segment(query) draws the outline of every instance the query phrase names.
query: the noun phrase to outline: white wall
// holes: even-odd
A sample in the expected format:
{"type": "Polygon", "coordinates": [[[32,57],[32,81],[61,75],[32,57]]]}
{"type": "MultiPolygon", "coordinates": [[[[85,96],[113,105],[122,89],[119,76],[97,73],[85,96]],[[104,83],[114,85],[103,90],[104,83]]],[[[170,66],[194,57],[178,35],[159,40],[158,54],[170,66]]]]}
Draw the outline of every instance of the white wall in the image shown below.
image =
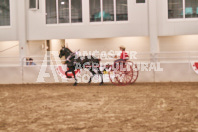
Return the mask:
{"type": "Polygon", "coordinates": [[[183,51],[198,51],[198,35],[184,35],[180,36],[169,36],[159,37],[159,41],[160,49],[161,52],[170,51],[177,51],[175,52],[180,51],[178,52],[183,51]]]}
{"type": "Polygon", "coordinates": [[[58,39],[70,39],[79,38],[77,39],[84,38],[105,38],[112,37],[133,36],[148,36],[148,24],[147,7],[147,3],[143,4],[137,4],[136,5],[135,0],[128,0],[129,10],[129,15],[128,13],[129,21],[127,22],[115,22],[94,24],[89,22],[89,0],[84,0],[82,1],[83,7],[83,23],[77,24],[72,24],[46,25],[45,18],[45,2],[44,0],[40,0],[40,9],[37,11],[32,11],[28,10],[27,20],[28,22],[28,40],[37,40],[58,39]]]}
{"type": "MultiPolygon", "coordinates": [[[[28,40],[37,40],[58,39],[93,38],[107,38],[111,37],[142,36],[148,36],[148,28],[149,30],[148,23],[148,1],[144,4],[136,4],[136,0],[128,0],[129,18],[129,22],[120,22],[104,23],[94,24],[89,22],[89,0],[83,0],[83,23],[79,24],[70,24],[48,25],[45,24],[45,0],[40,0],[40,9],[37,11],[30,11],[28,8],[29,1],[26,2],[27,16],[27,36],[28,40]]],[[[181,20],[168,19],[168,5],[167,0],[157,0],[157,8],[158,24],[154,26],[158,26],[158,36],[166,36],[185,35],[198,34],[198,18],[192,19],[179,19],[181,20]]],[[[5,27],[0,26],[0,41],[9,41],[18,40],[18,35],[17,31],[18,19],[17,9],[21,7],[17,5],[18,0],[10,0],[11,20],[11,26],[5,27]]]]}
{"type": "Polygon", "coordinates": [[[28,41],[27,46],[27,56],[44,56],[46,50],[45,49],[45,41],[39,40],[35,41],[28,41]]]}
{"type": "Polygon", "coordinates": [[[158,12],[157,10],[158,16],[158,35],[160,36],[164,36],[181,35],[185,35],[198,34],[198,18],[190,19],[168,19],[168,0],[157,0],[158,4],[157,2],[158,12]]]}
{"type": "Polygon", "coordinates": [[[53,51],[60,51],[60,50],[64,45],[65,47],[65,40],[53,39],[54,40],[50,40],[50,50],[53,51]]]}
{"type": "Polygon", "coordinates": [[[5,65],[18,65],[20,64],[19,53],[19,42],[17,41],[0,41],[0,66],[5,65]]]}
{"type": "MultiPolygon", "coordinates": [[[[32,58],[35,64],[36,62],[36,65],[41,65],[43,62],[44,57],[46,53],[46,45],[44,40],[38,40],[36,41],[28,41],[27,44],[26,51],[27,49],[26,53],[26,57],[28,58],[32,58]]],[[[23,61],[25,62],[26,61],[25,57],[23,61]]]]}
{"type": "Polygon", "coordinates": [[[0,57],[13,56],[17,56],[15,57],[19,56],[19,42],[17,41],[0,41],[0,57]]]}
{"type": "MultiPolygon", "coordinates": [[[[19,42],[17,41],[0,41],[0,66],[5,65],[18,65],[20,64],[19,49],[19,42]]],[[[36,60],[36,59],[41,60],[43,59],[46,52],[45,47],[45,41],[40,41],[36,40],[38,41],[28,41],[27,44],[26,52],[26,56],[30,57],[36,60]],[[36,58],[36,57],[40,56],[40,58],[36,58]]]]}
{"type": "Polygon", "coordinates": [[[108,51],[112,50],[119,51],[119,47],[120,45],[124,45],[126,48],[126,50],[141,52],[148,52],[150,51],[149,38],[147,37],[120,37],[116,38],[112,38],[94,39],[66,39],[66,41],[68,44],[70,49],[74,51],[79,49],[82,51],[92,51],[96,50],[101,51],[108,51]]]}

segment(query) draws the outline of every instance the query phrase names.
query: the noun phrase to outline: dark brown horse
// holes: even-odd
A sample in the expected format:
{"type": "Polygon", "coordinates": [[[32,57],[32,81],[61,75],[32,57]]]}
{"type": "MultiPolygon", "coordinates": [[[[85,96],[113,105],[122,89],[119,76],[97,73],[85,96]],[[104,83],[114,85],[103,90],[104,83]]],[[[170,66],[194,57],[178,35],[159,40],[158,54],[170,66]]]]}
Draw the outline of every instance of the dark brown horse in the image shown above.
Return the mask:
{"type": "Polygon", "coordinates": [[[75,70],[82,69],[86,68],[87,69],[92,73],[92,76],[90,78],[88,83],[91,83],[92,79],[95,76],[93,75],[99,74],[101,76],[101,80],[100,85],[104,84],[103,83],[103,75],[101,71],[100,70],[100,59],[97,58],[92,56],[77,56],[77,54],[73,52],[68,48],[64,47],[63,46],[61,50],[60,51],[59,56],[61,59],[64,55],[66,60],[65,64],[67,64],[67,66],[68,70],[65,73],[65,74],[67,78],[71,78],[72,77],[67,75],[68,72],[72,72],[74,76],[75,81],[74,86],[78,85],[77,84],[77,79],[75,75],[75,70]],[[96,70],[97,72],[97,73],[95,72],[96,70]]]}

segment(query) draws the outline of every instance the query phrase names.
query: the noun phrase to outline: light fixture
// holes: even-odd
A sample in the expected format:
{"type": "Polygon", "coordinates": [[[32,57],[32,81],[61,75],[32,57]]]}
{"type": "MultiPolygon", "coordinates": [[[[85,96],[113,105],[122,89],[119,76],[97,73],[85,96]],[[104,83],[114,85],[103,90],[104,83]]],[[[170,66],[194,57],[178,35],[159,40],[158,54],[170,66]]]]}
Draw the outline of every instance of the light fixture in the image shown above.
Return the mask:
{"type": "Polygon", "coordinates": [[[62,5],[66,4],[64,3],[66,2],[61,2],[62,5]]]}

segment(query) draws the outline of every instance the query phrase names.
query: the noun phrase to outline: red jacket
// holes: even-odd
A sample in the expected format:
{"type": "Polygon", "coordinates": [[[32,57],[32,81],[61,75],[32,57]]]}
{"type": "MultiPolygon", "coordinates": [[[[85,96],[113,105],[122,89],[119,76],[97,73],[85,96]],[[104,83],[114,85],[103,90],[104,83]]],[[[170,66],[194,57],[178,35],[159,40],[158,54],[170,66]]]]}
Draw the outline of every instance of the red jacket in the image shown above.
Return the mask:
{"type": "Polygon", "coordinates": [[[122,51],[120,58],[121,59],[128,59],[129,57],[127,53],[128,52],[122,51]]]}

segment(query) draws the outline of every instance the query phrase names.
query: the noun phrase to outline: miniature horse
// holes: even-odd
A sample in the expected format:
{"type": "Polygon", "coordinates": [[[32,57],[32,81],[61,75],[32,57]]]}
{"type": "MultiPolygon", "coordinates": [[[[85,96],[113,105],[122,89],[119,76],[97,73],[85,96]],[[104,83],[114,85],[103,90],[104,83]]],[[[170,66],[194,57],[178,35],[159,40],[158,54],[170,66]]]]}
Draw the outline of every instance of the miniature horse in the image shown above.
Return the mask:
{"type": "Polygon", "coordinates": [[[66,62],[64,63],[68,65],[67,66],[68,70],[65,73],[66,77],[68,78],[72,78],[72,77],[67,75],[68,72],[72,72],[74,76],[75,81],[74,86],[78,85],[77,84],[77,79],[75,75],[75,70],[82,69],[86,68],[87,69],[92,73],[92,76],[90,78],[88,83],[90,84],[92,80],[92,79],[96,73],[95,71],[97,71],[100,76],[101,76],[101,80],[100,85],[104,84],[103,83],[103,75],[99,68],[100,63],[100,59],[98,59],[92,56],[77,56],[77,54],[72,52],[71,50],[65,47],[62,47],[61,51],[60,49],[59,57],[62,58],[62,56],[65,56],[66,62]]]}

